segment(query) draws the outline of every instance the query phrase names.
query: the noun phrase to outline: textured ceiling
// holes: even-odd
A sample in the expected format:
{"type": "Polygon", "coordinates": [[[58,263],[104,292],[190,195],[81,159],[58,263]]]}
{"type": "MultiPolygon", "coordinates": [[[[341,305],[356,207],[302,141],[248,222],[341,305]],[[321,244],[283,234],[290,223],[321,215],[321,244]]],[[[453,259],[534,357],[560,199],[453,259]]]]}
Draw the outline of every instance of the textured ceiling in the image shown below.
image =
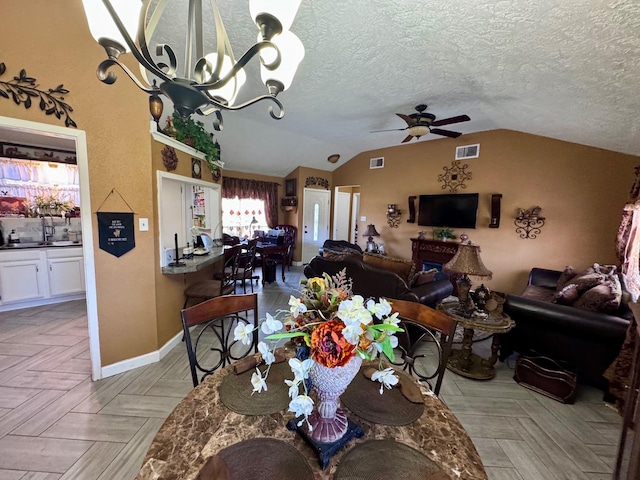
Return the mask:
{"type": "MultiPolygon", "coordinates": [[[[284,176],[300,165],[328,170],[336,168],[360,152],[400,144],[407,132],[368,133],[373,130],[400,128],[407,126],[394,113],[411,113],[417,103],[426,103],[438,119],[467,113],[472,121],[445,127],[465,133],[505,128],[632,154],[640,155],[640,6],[639,0],[508,0],[458,0],[436,1],[394,0],[303,0],[292,29],[303,41],[307,53],[289,90],[280,94],[287,115],[280,122],[270,119],[267,101],[238,112],[224,112],[224,131],[216,133],[227,169],[284,176]],[[342,157],[336,165],[327,162],[327,157],[336,152],[342,157]]],[[[258,33],[249,16],[248,0],[218,0],[218,4],[237,58],[254,42],[258,33]]],[[[172,0],[154,38],[176,46],[176,53],[182,57],[187,0],[172,0]]],[[[255,59],[247,68],[248,79],[238,101],[264,92],[255,59]]],[[[215,48],[215,29],[207,28],[208,52],[215,48]]],[[[428,134],[418,141],[444,138],[428,134]]],[[[210,16],[208,1],[203,1],[205,14],[210,16]]],[[[211,120],[201,117],[207,127],[211,128],[211,120]]],[[[122,73],[120,82],[128,81],[122,73]]]]}

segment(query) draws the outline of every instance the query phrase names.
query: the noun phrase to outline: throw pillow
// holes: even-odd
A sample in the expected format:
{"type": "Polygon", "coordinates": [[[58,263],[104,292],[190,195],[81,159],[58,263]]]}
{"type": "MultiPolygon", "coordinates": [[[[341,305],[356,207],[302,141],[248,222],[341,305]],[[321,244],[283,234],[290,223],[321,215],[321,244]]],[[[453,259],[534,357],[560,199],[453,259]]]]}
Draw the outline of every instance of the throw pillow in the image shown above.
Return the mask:
{"type": "Polygon", "coordinates": [[[608,313],[614,312],[617,308],[613,308],[615,301],[615,294],[613,294],[610,281],[593,287],[585,292],[574,302],[573,306],[579,308],[590,311],[608,313]]]}
{"type": "Polygon", "coordinates": [[[564,305],[571,305],[578,299],[580,295],[576,284],[569,284],[561,290],[554,295],[553,299],[553,303],[564,305]]]}
{"type": "Polygon", "coordinates": [[[339,261],[343,260],[347,257],[352,255],[356,255],[360,257],[361,255],[360,253],[353,250],[345,250],[340,252],[336,252],[331,250],[323,249],[323,258],[327,258],[327,259],[339,261]]]}
{"type": "Polygon", "coordinates": [[[564,270],[560,275],[557,282],[557,286],[556,291],[561,291],[576,274],[576,273],[572,266],[566,266],[564,270]]]}
{"type": "Polygon", "coordinates": [[[421,271],[416,273],[413,280],[412,287],[413,287],[433,282],[435,279],[438,272],[437,268],[433,268],[426,271],[421,271]]]}
{"type": "Polygon", "coordinates": [[[602,284],[605,280],[605,276],[601,274],[595,273],[590,273],[586,274],[580,275],[571,279],[567,284],[574,284],[577,286],[578,292],[582,293],[598,285],[602,284]]]}
{"type": "Polygon", "coordinates": [[[413,261],[389,257],[381,255],[365,252],[363,255],[363,262],[372,266],[393,272],[399,276],[409,285],[411,286],[415,270],[415,265],[413,261]]]}

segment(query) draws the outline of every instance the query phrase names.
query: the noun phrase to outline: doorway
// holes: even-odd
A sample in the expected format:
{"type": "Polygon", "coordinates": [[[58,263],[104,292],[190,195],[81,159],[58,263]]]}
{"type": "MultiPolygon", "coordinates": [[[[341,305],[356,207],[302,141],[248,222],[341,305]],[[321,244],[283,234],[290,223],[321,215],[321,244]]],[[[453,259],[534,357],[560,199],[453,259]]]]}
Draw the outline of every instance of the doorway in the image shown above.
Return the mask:
{"type": "Polygon", "coordinates": [[[91,361],[92,379],[96,381],[102,378],[99,339],[97,306],[94,257],[89,178],[88,169],[88,159],[86,141],[86,132],[79,130],[41,123],[0,116],[0,130],[32,139],[34,144],[46,145],[52,142],[67,140],[73,142],[75,146],[79,180],[81,209],[81,223],[83,240],[84,274],[85,278],[87,318],[88,320],[89,347],[91,361]]]}
{"type": "Polygon", "coordinates": [[[303,225],[302,248],[302,262],[307,263],[318,254],[319,249],[323,244],[325,240],[329,238],[329,218],[330,198],[331,192],[327,190],[304,188],[303,197],[303,225]]]}

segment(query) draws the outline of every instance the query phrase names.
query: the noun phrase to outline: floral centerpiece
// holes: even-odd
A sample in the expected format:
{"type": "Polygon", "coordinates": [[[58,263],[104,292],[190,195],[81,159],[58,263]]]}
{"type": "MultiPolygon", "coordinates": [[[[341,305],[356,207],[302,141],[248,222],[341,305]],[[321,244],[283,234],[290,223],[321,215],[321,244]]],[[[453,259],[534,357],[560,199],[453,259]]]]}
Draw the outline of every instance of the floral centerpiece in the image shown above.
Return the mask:
{"type": "Polygon", "coordinates": [[[53,194],[48,196],[42,195],[37,195],[33,197],[33,201],[24,203],[27,210],[31,212],[33,216],[42,215],[65,215],[75,209],[75,206],[73,202],[68,200],[63,200],[58,197],[57,193],[54,192],[53,194]]]}
{"type": "MultiPolygon", "coordinates": [[[[300,426],[305,422],[312,438],[324,442],[338,440],[346,430],[346,416],[338,407],[337,399],[358,372],[362,359],[374,360],[384,353],[392,362],[398,341],[394,334],[400,331],[398,313],[391,313],[391,304],[383,298],[377,302],[372,299],[365,300],[361,295],[352,295],[351,282],[344,269],[333,277],[325,275],[300,281],[303,285],[299,297],[290,296],[288,310],[280,310],[273,316],[268,313],[260,327],[267,342],[259,342],[258,349],[266,366],[263,372],[257,367],[251,379],[254,394],[268,389],[266,382],[270,368],[275,360],[273,349],[284,340],[290,341],[298,347],[299,357],[288,361],[295,378],[285,381],[289,389],[289,410],[302,419],[296,425],[300,426]],[[320,403],[316,406],[310,394],[309,377],[320,403]]],[[[384,368],[380,358],[379,369],[370,379],[381,382],[380,393],[396,384],[398,380],[391,368],[384,368]]],[[[234,338],[248,345],[251,341],[254,328],[247,324],[239,324],[234,330],[234,338]]]]}

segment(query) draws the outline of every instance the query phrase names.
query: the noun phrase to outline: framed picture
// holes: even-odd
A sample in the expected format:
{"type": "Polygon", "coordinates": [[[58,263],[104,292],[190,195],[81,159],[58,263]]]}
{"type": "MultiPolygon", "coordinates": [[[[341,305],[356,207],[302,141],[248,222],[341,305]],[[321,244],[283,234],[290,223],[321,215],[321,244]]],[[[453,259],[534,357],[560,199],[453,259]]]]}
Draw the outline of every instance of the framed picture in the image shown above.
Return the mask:
{"type": "Polygon", "coordinates": [[[285,187],[284,189],[285,191],[284,195],[288,197],[296,196],[296,179],[285,179],[285,187]]]}
{"type": "Polygon", "coordinates": [[[201,168],[202,168],[201,164],[201,160],[192,157],[192,178],[201,179],[201,168]]]}

